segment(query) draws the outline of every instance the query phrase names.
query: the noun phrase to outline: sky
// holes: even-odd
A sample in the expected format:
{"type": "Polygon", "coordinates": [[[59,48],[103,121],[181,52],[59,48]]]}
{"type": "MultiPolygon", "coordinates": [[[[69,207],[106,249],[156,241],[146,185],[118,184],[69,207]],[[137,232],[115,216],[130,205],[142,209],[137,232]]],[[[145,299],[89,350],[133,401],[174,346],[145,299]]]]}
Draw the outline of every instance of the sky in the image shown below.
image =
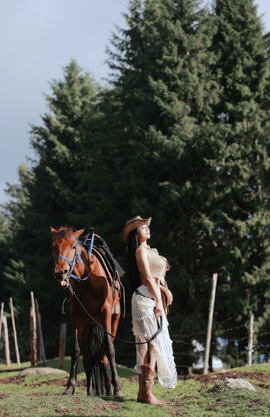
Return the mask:
{"type": "MultiPolygon", "coordinates": [[[[115,25],[125,29],[126,23],[123,14],[128,12],[128,0],[0,0],[0,142],[0,205],[9,199],[4,191],[7,182],[13,184],[18,182],[18,167],[22,162],[29,163],[27,158],[36,158],[30,146],[30,124],[42,126],[41,116],[48,111],[44,94],[50,94],[49,82],[54,79],[58,80],[63,78],[63,69],[73,58],[101,84],[105,86],[108,77],[109,69],[106,63],[107,55],[105,51],[110,42],[111,33],[115,31],[115,25]]],[[[270,5],[269,0],[257,0],[259,16],[264,14],[263,19],[266,31],[270,31],[270,5]]]]}

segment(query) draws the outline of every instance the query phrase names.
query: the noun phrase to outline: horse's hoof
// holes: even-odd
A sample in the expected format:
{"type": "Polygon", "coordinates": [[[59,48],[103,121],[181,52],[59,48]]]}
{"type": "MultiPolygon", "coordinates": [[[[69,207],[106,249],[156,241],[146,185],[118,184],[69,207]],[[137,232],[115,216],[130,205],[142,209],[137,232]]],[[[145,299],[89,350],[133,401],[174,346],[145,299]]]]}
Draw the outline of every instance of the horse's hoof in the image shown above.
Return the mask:
{"type": "Polygon", "coordinates": [[[75,388],[71,387],[67,388],[63,393],[63,395],[73,395],[75,391],[75,388]]]}
{"type": "Polygon", "coordinates": [[[108,389],[106,392],[106,396],[113,396],[113,392],[112,388],[108,389]]]}
{"type": "Polygon", "coordinates": [[[114,396],[117,397],[124,397],[125,395],[122,389],[119,390],[114,392],[114,396]]]}

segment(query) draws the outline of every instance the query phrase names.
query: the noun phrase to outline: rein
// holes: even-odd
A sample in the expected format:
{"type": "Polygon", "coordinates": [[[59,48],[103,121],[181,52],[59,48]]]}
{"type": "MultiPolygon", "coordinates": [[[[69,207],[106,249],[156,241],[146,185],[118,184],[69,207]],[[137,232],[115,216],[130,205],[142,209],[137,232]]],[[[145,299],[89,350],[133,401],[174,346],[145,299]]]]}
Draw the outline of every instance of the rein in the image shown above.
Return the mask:
{"type": "Polygon", "coordinates": [[[90,314],[85,308],[77,296],[72,287],[69,283],[67,287],[68,288],[72,296],[74,296],[82,308],[92,321],[105,333],[117,340],[128,344],[137,345],[141,345],[146,344],[148,345],[147,360],[149,364],[151,359],[150,354],[150,342],[154,340],[160,333],[162,330],[163,324],[162,315],[160,318],[160,325],[156,314],[155,315],[158,329],[154,334],[148,341],[142,342],[134,342],[125,340],[118,337],[114,336],[103,328],[90,314]]]}

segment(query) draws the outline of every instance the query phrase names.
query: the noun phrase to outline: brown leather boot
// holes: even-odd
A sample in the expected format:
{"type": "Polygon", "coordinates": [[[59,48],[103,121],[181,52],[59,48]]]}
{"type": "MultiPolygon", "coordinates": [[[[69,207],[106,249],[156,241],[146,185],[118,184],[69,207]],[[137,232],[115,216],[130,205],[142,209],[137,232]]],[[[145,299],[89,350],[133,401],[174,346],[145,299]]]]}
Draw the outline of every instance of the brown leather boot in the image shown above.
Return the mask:
{"type": "Polygon", "coordinates": [[[141,379],[139,376],[139,392],[137,397],[137,401],[143,403],[161,406],[161,405],[165,405],[165,402],[157,399],[152,393],[152,389],[153,381],[154,371],[152,370],[147,366],[143,365],[141,369],[141,379]]]}

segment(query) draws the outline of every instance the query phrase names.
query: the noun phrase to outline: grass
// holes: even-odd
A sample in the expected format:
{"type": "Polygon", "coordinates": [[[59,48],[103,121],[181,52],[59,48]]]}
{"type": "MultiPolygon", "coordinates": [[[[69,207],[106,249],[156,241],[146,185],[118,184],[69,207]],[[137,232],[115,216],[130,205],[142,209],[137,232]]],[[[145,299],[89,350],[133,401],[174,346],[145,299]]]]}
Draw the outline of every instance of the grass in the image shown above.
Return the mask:
{"type": "Polygon", "coordinates": [[[236,368],[228,369],[227,372],[233,372],[237,371],[246,372],[254,371],[265,372],[270,372],[270,363],[264,363],[260,364],[255,364],[251,366],[245,366],[236,368]]]}
{"type": "MultiPolygon", "coordinates": [[[[18,368],[17,364],[13,363],[8,368],[5,364],[0,364],[0,379],[5,378],[11,375],[14,371],[18,372],[12,376],[17,376],[23,370],[29,368],[35,368],[35,366],[31,366],[30,361],[22,363],[20,368],[18,368]]],[[[120,378],[124,377],[128,377],[136,374],[135,370],[126,367],[122,365],[117,365],[117,371],[120,378]]],[[[52,368],[59,369],[58,364],[58,358],[54,358],[56,359],[51,359],[46,361],[46,366],[52,368]]],[[[65,370],[68,374],[70,371],[70,357],[65,357],[64,366],[61,370],[65,370]]],[[[83,364],[80,358],[78,365],[77,371],[78,375],[84,373],[83,364]]]]}
{"type": "MultiPolygon", "coordinates": [[[[162,387],[156,382],[153,388],[153,392],[157,397],[167,402],[163,408],[137,403],[136,399],[138,388],[138,380],[133,370],[119,366],[118,370],[121,381],[121,385],[125,393],[125,398],[103,397],[86,397],[86,387],[77,387],[74,396],[62,396],[63,386],[51,385],[46,385],[45,382],[56,378],[48,375],[35,375],[27,376],[22,384],[0,384],[0,417],[10,416],[15,417],[56,417],[95,416],[142,417],[154,416],[158,417],[177,416],[206,417],[233,416],[239,417],[270,416],[270,389],[260,387],[255,379],[248,379],[256,388],[256,392],[239,389],[229,390],[225,385],[225,381],[218,381],[214,384],[206,386],[200,382],[192,379],[178,381],[177,387],[173,390],[162,387]]],[[[229,371],[240,370],[270,372],[270,364],[263,364],[250,367],[236,368],[229,371]]],[[[0,373],[0,378],[20,375],[16,369],[15,365],[12,371],[0,373]]],[[[48,361],[47,366],[56,367],[58,360],[48,361]]],[[[78,380],[85,380],[85,374],[80,371],[78,380]]],[[[69,368],[69,360],[66,360],[65,370],[69,368]]],[[[0,369],[5,370],[2,365],[0,369]]]]}

